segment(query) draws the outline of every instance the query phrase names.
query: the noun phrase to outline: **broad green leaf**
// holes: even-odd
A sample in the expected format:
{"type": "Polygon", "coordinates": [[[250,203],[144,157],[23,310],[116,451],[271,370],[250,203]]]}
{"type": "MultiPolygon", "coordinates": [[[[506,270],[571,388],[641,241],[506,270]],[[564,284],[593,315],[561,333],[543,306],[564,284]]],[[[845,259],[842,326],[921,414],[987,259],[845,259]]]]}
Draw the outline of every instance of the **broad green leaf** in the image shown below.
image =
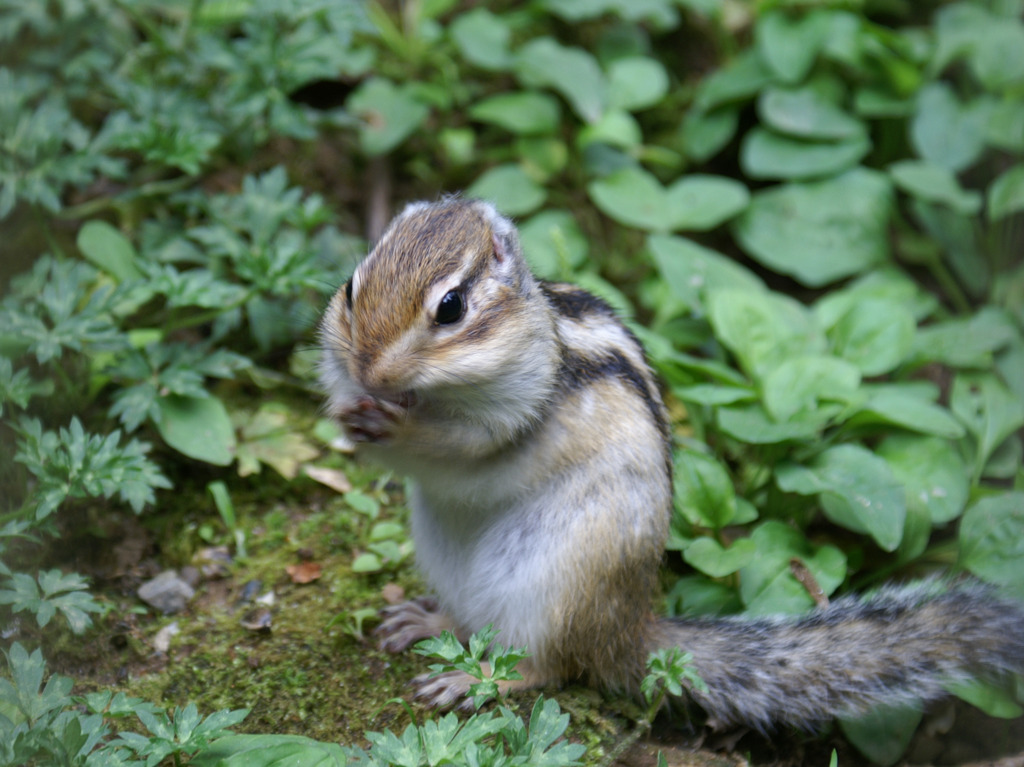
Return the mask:
{"type": "Polygon", "coordinates": [[[449,28],[449,32],[460,52],[466,60],[482,68],[492,70],[508,69],[513,61],[507,46],[511,37],[511,30],[507,21],[482,7],[478,7],[455,16],[449,28]]]}
{"type": "Polygon", "coordinates": [[[990,368],[993,363],[993,353],[1009,345],[1018,335],[1012,320],[1005,312],[993,306],[987,306],[971,318],[948,320],[918,329],[911,358],[917,364],[932,361],[963,368],[990,368]]]}
{"type": "Polygon", "coordinates": [[[362,119],[359,131],[361,146],[366,153],[372,155],[386,154],[397,146],[422,125],[429,113],[429,108],[414,96],[414,89],[408,84],[399,86],[384,78],[374,77],[363,82],[349,98],[347,104],[348,110],[362,119]]]}
{"type": "Polygon", "coordinates": [[[944,205],[966,215],[973,215],[981,209],[981,196],[976,192],[963,189],[953,173],[948,169],[925,161],[905,160],[891,164],[887,170],[897,186],[906,193],[927,201],[944,205]]]}
{"type": "Polygon", "coordinates": [[[677,580],[665,598],[667,613],[672,616],[685,615],[719,615],[740,612],[742,608],[738,595],[734,589],[719,581],[713,581],[702,575],[683,576],[677,580]]]}
{"type": "Polygon", "coordinates": [[[561,118],[559,102],[549,94],[532,91],[522,91],[496,95],[473,104],[469,111],[469,116],[476,120],[496,125],[518,134],[531,135],[556,133],[561,118]]]}
{"type": "Polygon", "coordinates": [[[738,440],[751,444],[777,444],[786,442],[807,440],[818,437],[828,421],[838,411],[838,407],[820,407],[813,413],[801,418],[792,418],[785,422],[780,423],[773,421],[764,409],[756,405],[742,407],[719,407],[716,412],[717,424],[721,430],[738,440]]]}
{"type": "Polygon", "coordinates": [[[755,48],[774,73],[785,82],[794,83],[803,80],[810,70],[824,42],[829,30],[829,17],[827,12],[818,11],[804,14],[792,14],[780,9],[766,12],[758,20],[755,29],[755,48]]]}
{"type": "Polygon", "coordinates": [[[981,102],[965,105],[961,104],[949,85],[939,82],[926,85],[917,96],[917,112],[911,123],[910,135],[916,150],[923,159],[953,172],[959,172],[971,166],[981,154],[985,141],[985,127],[988,117],[988,108],[981,102]]]}
{"type": "Polygon", "coordinates": [[[967,502],[970,490],[967,467],[954,445],[947,440],[936,437],[904,434],[894,434],[885,438],[876,449],[876,454],[888,463],[896,479],[904,485],[908,511],[923,511],[933,525],[943,525],[957,518],[962,512],[967,502]]]}
{"type": "Polygon", "coordinates": [[[1024,163],[1019,163],[1004,172],[993,181],[989,187],[987,195],[987,214],[990,221],[995,221],[1024,210],[1024,163]]]}
{"type": "Polygon", "coordinates": [[[888,225],[892,207],[892,188],[884,175],[864,169],[855,169],[837,178],[815,183],[788,184],[755,193],[748,209],[733,223],[734,231],[743,248],[762,264],[774,270],[794,277],[806,286],[819,287],[839,279],[860,273],[889,258],[888,225]]]}
{"type": "Polygon", "coordinates": [[[747,291],[761,291],[765,289],[762,281],[751,271],[725,256],[685,238],[674,236],[652,235],[647,238],[647,245],[661,274],[677,297],[689,307],[703,313],[705,291],[729,288],[735,288],[747,291]]]}
{"type": "Polygon", "coordinates": [[[992,146],[1006,151],[1019,153],[1024,152],[1024,102],[1010,99],[992,105],[985,131],[987,142],[992,146]]]}
{"type": "Polygon", "coordinates": [[[524,255],[535,274],[544,279],[556,280],[567,279],[572,271],[585,263],[588,252],[588,241],[571,213],[564,210],[544,210],[520,225],[519,232],[524,255]]]}
{"type": "Polygon", "coordinates": [[[383,568],[383,563],[378,555],[370,552],[363,552],[356,557],[351,566],[352,571],[356,573],[367,573],[380,572],[383,568]]]}
{"type": "Polygon", "coordinates": [[[752,98],[771,82],[772,74],[756,51],[750,50],[739,54],[723,67],[717,69],[700,83],[693,106],[699,112],[706,113],[717,107],[752,98]]]}
{"type": "Polygon", "coordinates": [[[824,339],[807,309],[793,299],[780,294],[746,288],[729,288],[710,290],[706,297],[709,309],[709,318],[718,340],[735,354],[744,370],[754,378],[762,377],[787,358],[799,354],[824,352],[824,339]]]}
{"type": "Polygon", "coordinates": [[[963,426],[945,409],[934,403],[908,393],[902,393],[894,387],[877,391],[869,387],[866,391],[868,399],[861,407],[860,412],[851,419],[852,424],[870,423],[878,421],[899,426],[919,433],[952,439],[957,439],[965,434],[963,426]]]}
{"type": "Polygon", "coordinates": [[[905,360],[913,348],[916,325],[913,315],[906,307],[889,299],[866,298],[852,305],[838,320],[828,333],[836,354],[856,365],[865,376],[875,376],[892,371],[905,360]]]}
{"type": "Polygon", "coordinates": [[[894,551],[901,541],[906,508],[904,489],[896,480],[886,461],[859,445],[843,444],[825,450],[805,465],[785,463],[776,468],[776,482],[780,489],[804,495],[817,495],[827,517],[837,524],[857,532],[870,534],[884,551],[894,551]]]}
{"type": "Polygon", "coordinates": [[[516,164],[505,164],[490,169],[483,173],[466,191],[466,196],[490,201],[504,214],[510,216],[524,215],[540,207],[548,196],[546,190],[534,181],[516,164]]]}
{"type": "Polygon", "coordinates": [[[749,203],[750,195],[746,187],[740,182],[721,176],[690,174],[683,177],[667,188],[666,197],[672,230],[693,230],[702,231],[714,228],[742,212],[749,203]]]}
{"type": "Polygon", "coordinates": [[[698,163],[708,160],[726,146],[735,134],[738,126],[738,110],[730,107],[723,107],[707,112],[692,110],[687,113],[680,128],[683,150],[687,157],[698,163]]]}
{"type": "Polygon", "coordinates": [[[712,577],[725,577],[748,565],[756,554],[757,546],[751,539],[737,539],[727,549],[710,537],[700,537],[684,550],[683,557],[686,562],[697,569],[712,577]]]}
{"type": "Polygon", "coordinates": [[[610,108],[631,111],[638,111],[658,104],[667,93],[669,84],[668,76],[663,66],[658,60],[644,56],[637,56],[617,59],[610,64],[608,71],[608,104],[610,108]]]}
{"type": "Polygon", "coordinates": [[[188,762],[196,767],[344,767],[346,760],[342,748],[334,743],[321,742],[303,736],[278,734],[241,734],[226,736],[205,747],[188,762]]]}
{"type": "Polygon", "coordinates": [[[815,546],[808,541],[801,532],[780,521],[767,521],[754,528],[750,539],[756,545],[757,551],[753,560],[740,571],[740,595],[750,614],[757,615],[795,614],[804,612],[814,606],[814,601],[805,588],[792,574],[791,563],[794,559],[806,566],[826,595],[832,594],[842,582],[846,573],[846,559],[842,551],[831,545],[815,546]]]}
{"type": "Polygon", "coordinates": [[[244,413],[239,424],[239,443],[236,448],[239,475],[245,477],[259,472],[263,463],[270,466],[286,479],[294,479],[297,475],[301,464],[319,456],[319,450],[307,441],[304,435],[295,429],[297,419],[292,411],[279,403],[269,402],[261,405],[255,413],[244,413]]]}
{"type": "Polygon", "coordinates": [[[994,583],[1012,586],[1017,593],[1024,595],[1024,569],[1020,566],[1024,558],[1024,537],[1020,534],[1024,526],[1024,492],[1012,492],[985,497],[970,506],[964,514],[960,524],[960,549],[959,564],[979,577],[994,583]]]}
{"type": "Polygon", "coordinates": [[[129,240],[118,230],[105,221],[92,220],[85,223],[78,233],[77,242],[78,248],[87,259],[120,282],[141,279],[143,275],[135,265],[137,257],[135,249],[129,240]]]}
{"type": "Polygon", "coordinates": [[[780,179],[803,180],[832,176],[855,166],[870,150],[870,142],[865,138],[857,138],[836,142],[805,141],[787,137],[760,127],[755,127],[746,134],[741,146],[740,162],[745,174],[753,179],[780,179]]]}
{"type": "Polygon", "coordinates": [[[820,325],[826,330],[831,330],[841,318],[857,304],[868,299],[876,299],[898,304],[909,309],[916,320],[920,320],[932,314],[937,306],[937,301],[934,296],[922,290],[916,282],[894,266],[883,266],[849,283],[840,289],[830,291],[814,304],[814,311],[820,325]]]}
{"type": "Polygon", "coordinates": [[[1024,82],[1024,29],[1018,17],[1015,24],[1009,20],[999,20],[988,32],[985,37],[975,48],[969,59],[969,64],[973,73],[987,90],[997,92],[1006,89],[1019,88],[1024,82]]]}
{"type": "Polygon", "coordinates": [[[990,373],[960,373],[954,379],[950,397],[951,410],[975,439],[975,457],[973,471],[975,480],[981,477],[987,461],[1004,440],[1024,425],[1024,406],[998,377],[990,373]]]}
{"type": "Polygon", "coordinates": [[[964,215],[950,208],[932,204],[920,198],[911,198],[910,209],[922,228],[942,248],[944,258],[960,283],[961,288],[973,297],[982,298],[988,290],[991,279],[991,270],[984,246],[980,240],[977,217],[964,215]]]}
{"type": "Polygon", "coordinates": [[[778,132],[791,137],[823,141],[839,141],[865,138],[866,130],[862,122],[846,113],[818,89],[811,87],[803,87],[799,89],[772,87],[765,90],[758,99],[758,113],[763,123],[778,132]]]}
{"type": "Polygon", "coordinates": [[[691,402],[702,405],[710,406],[752,401],[757,398],[756,392],[751,388],[710,384],[698,384],[692,386],[674,387],[672,391],[674,395],[685,402],[691,402]]]}
{"type": "Polygon", "coordinates": [[[203,398],[172,395],[158,399],[159,416],[156,421],[156,427],[164,441],[174,449],[192,458],[216,465],[229,465],[233,459],[236,447],[235,433],[226,409],[219,399],[212,396],[203,398]]]}
{"type": "Polygon", "coordinates": [[[800,412],[814,412],[821,401],[847,401],[856,394],[861,378],[860,371],[853,365],[843,360],[828,356],[797,356],[785,360],[771,371],[764,379],[762,386],[762,398],[765,408],[775,421],[783,422],[800,412]]]}
{"type": "Polygon", "coordinates": [[[1024,709],[1004,687],[993,683],[978,679],[967,680],[946,685],[947,690],[961,699],[982,710],[989,716],[1007,719],[1014,719],[1024,714],[1024,709]]]}
{"type": "Polygon", "coordinates": [[[727,471],[715,458],[695,451],[681,450],[675,454],[674,490],[676,510],[683,515],[690,524],[718,530],[729,524],[736,512],[736,500],[734,487],[727,471]]]}
{"type": "Polygon", "coordinates": [[[604,144],[625,150],[633,150],[641,146],[643,139],[641,127],[634,117],[626,111],[611,109],[603,114],[598,120],[586,126],[579,132],[577,140],[580,147],[584,148],[593,143],[604,144]]]}
{"type": "Polygon", "coordinates": [[[550,87],[560,93],[583,121],[589,123],[596,122],[603,114],[607,105],[607,84],[595,58],[582,49],[563,46],[551,38],[535,38],[517,50],[515,68],[520,81],[528,87],[550,87]]]}
{"type": "Polygon", "coordinates": [[[885,767],[896,763],[906,750],[922,718],[921,706],[893,706],[884,704],[873,707],[869,713],[857,718],[843,718],[839,720],[842,731],[852,744],[875,764],[885,767]]]}
{"type": "Polygon", "coordinates": [[[661,232],[670,231],[672,222],[664,189],[653,175],[638,167],[627,167],[604,178],[596,180],[588,185],[588,192],[595,205],[607,215],[622,224],[650,231],[661,232]]]}

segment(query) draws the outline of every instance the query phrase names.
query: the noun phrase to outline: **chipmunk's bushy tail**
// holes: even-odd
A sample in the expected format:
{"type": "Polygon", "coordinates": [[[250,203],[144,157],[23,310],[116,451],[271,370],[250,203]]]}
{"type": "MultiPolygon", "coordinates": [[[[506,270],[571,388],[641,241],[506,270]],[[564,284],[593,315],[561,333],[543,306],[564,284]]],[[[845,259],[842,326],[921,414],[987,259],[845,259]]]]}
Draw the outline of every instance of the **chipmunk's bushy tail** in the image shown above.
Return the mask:
{"type": "Polygon", "coordinates": [[[947,694],[946,685],[958,680],[1024,670],[1024,604],[999,597],[992,588],[972,581],[955,585],[931,579],[915,585],[887,587],[866,598],[845,596],[806,616],[771,618],[667,619],[659,622],[655,647],[675,646],[693,654],[693,666],[706,684],[709,692],[690,691],[693,699],[707,712],[710,726],[741,724],[765,731],[784,724],[808,729],[827,719],[865,713],[880,705],[934,700],[947,694]]]}

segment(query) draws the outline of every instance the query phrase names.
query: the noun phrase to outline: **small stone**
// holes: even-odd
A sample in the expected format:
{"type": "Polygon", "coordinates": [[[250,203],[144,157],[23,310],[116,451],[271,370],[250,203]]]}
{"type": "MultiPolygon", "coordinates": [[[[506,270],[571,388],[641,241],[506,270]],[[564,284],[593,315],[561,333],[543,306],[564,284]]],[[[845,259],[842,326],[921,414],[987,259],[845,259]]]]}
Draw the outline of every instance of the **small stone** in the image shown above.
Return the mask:
{"type": "Polygon", "coordinates": [[[153,638],[152,643],[153,648],[158,652],[167,653],[169,649],[171,638],[180,633],[180,628],[177,622],[175,621],[159,630],[153,638]]]}
{"type": "Polygon", "coordinates": [[[244,584],[241,590],[238,600],[239,603],[246,603],[254,600],[261,590],[263,585],[261,580],[257,579],[251,579],[244,584]]]}
{"type": "Polygon", "coordinates": [[[270,609],[266,607],[260,607],[246,613],[241,619],[240,622],[244,629],[263,633],[270,632],[272,619],[270,609]]]}
{"type": "Polygon", "coordinates": [[[175,570],[165,570],[139,587],[138,592],[138,597],[151,606],[166,614],[170,614],[180,612],[194,595],[194,590],[188,583],[181,579],[175,570]]]}

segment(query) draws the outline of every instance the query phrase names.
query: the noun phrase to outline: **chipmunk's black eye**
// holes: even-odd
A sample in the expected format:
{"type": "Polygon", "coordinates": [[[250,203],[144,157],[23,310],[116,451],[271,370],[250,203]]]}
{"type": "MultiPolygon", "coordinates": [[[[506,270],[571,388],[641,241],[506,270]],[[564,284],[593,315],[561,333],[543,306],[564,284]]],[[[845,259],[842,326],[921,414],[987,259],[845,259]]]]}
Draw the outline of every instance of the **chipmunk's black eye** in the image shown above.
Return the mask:
{"type": "Polygon", "coordinates": [[[352,305],[352,281],[351,279],[345,283],[344,288],[347,306],[351,311],[352,305]]]}
{"type": "Polygon", "coordinates": [[[436,324],[451,324],[460,320],[464,314],[465,308],[463,297],[461,291],[457,290],[451,290],[444,295],[438,306],[435,318],[436,324]]]}

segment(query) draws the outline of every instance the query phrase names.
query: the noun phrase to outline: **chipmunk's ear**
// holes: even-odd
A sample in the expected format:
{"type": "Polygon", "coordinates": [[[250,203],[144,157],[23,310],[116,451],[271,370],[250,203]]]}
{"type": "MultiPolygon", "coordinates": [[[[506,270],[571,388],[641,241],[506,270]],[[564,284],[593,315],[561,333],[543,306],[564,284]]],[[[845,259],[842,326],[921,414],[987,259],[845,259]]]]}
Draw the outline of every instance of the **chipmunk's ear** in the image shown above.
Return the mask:
{"type": "Polygon", "coordinates": [[[501,215],[492,204],[479,200],[476,205],[487,221],[491,229],[495,257],[499,262],[510,263],[521,259],[521,248],[516,228],[510,219],[501,215]]]}

